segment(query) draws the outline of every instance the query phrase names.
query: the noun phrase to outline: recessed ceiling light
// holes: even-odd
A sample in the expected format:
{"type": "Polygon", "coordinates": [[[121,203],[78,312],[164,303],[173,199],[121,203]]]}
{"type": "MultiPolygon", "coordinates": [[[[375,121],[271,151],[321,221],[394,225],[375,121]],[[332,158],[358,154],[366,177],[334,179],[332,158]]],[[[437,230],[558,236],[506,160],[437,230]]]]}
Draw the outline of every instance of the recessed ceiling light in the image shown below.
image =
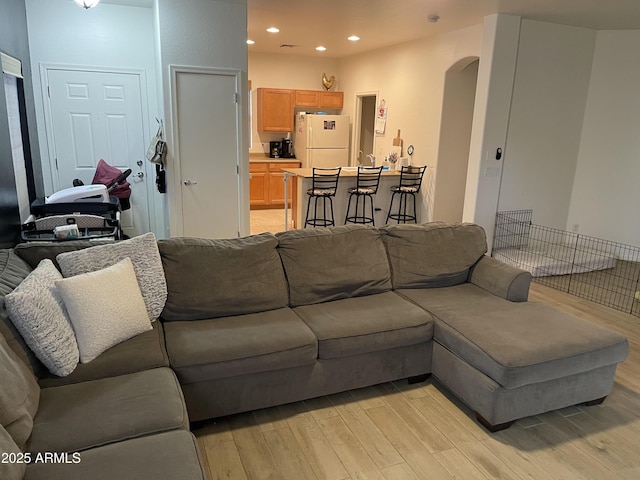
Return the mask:
{"type": "Polygon", "coordinates": [[[315,48],[317,51],[326,51],[326,47],[322,46],[319,46],[315,48]]]}
{"type": "Polygon", "coordinates": [[[280,30],[276,27],[269,27],[268,29],[267,27],[267,32],[272,33],[278,33],[280,30]]]}
{"type": "Polygon", "coordinates": [[[350,41],[356,42],[354,41],[359,41],[360,39],[361,38],[355,35],[352,35],[346,38],[350,41]]]}
{"type": "Polygon", "coordinates": [[[255,44],[255,41],[250,39],[247,39],[246,42],[248,45],[252,45],[255,44]]]}

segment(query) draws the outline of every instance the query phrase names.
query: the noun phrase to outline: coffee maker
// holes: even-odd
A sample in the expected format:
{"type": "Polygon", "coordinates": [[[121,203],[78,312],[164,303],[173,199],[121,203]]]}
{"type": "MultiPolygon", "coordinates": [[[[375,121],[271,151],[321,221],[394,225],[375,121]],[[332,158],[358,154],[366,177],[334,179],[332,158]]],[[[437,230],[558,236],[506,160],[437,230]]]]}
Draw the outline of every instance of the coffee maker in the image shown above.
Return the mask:
{"type": "Polygon", "coordinates": [[[296,158],[293,150],[293,144],[292,139],[284,138],[280,141],[270,141],[269,156],[272,158],[296,158]]]}
{"type": "Polygon", "coordinates": [[[293,149],[293,144],[291,139],[287,138],[283,138],[281,142],[282,151],[281,156],[283,158],[295,158],[295,155],[293,149]]]}
{"type": "Polygon", "coordinates": [[[283,151],[282,142],[280,141],[270,141],[269,156],[272,158],[279,158],[283,156],[283,151]]]}

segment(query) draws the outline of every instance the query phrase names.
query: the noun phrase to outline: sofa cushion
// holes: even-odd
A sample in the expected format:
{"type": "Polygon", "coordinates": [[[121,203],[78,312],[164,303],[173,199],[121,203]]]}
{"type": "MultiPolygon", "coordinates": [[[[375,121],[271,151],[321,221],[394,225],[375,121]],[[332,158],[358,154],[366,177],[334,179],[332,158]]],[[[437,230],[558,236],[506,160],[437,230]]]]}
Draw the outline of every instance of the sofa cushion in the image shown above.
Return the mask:
{"type": "Polygon", "coordinates": [[[147,233],[128,240],[60,254],[56,257],[64,276],[69,277],[103,269],[113,265],[126,258],[131,259],[144,301],[151,321],[155,321],[163,310],[167,295],[167,286],[156,240],[153,233],[147,233]]]}
{"type": "Polygon", "coordinates": [[[466,284],[442,289],[404,290],[400,292],[437,316],[433,339],[469,364],[506,388],[512,388],[568,376],[615,364],[626,358],[628,347],[626,338],[616,332],[562,312],[544,304],[533,302],[514,303],[497,297],[474,285],[466,284]]]}
{"type": "Polygon", "coordinates": [[[441,287],[459,284],[467,281],[469,270],[483,255],[487,249],[485,233],[480,226],[473,224],[447,224],[440,221],[426,224],[404,224],[387,226],[381,229],[391,268],[394,289],[409,288],[441,287]]]}
{"type": "MultiPolygon", "coordinates": [[[[13,461],[9,458],[5,459],[4,457],[0,459],[0,479],[7,480],[22,480],[26,471],[26,461],[21,462],[13,461]]],[[[1,424],[0,427],[0,455],[16,455],[19,460],[22,452],[15,443],[13,439],[1,424]]]]}
{"type": "Polygon", "coordinates": [[[199,458],[196,438],[188,431],[171,431],[107,445],[84,451],[79,453],[80,463],[61,463],[55,464],[35,463],[28,466],[26,480],[101,480],[124,479],[149,480],[204,480],[208,478],[204,472],[199,458]]]}
{"type": "Polygon", "coordinates": [[[164,336],[161,322],[154,322],[152,330],[137,335],[130,339],[118,344],[107,350],[89,363],[79,364],[72,374],[61,378],[50,374],[46,374],[39,378],[38,382],[41,387],[57,386],[138,372],[154,368],[170,366],[164,343],[164,336]]]}
{"type": "Polygon", "coordinates": [[[22,362],[8,345],[4,338],[0,335],[0,423],[11,436],[19,448],[23,448],[32,431],[34,417],[38,409],[40,390],[35,378],[27,366],[22,362]]]}
{"type": "Polygon", "coordinates": [[[88,363],[113,346],[152,328],[138,284],[131,260],[125,259],[105,269],[74,276],[56,281],[56,286],[62,296],[74,329],[82,363],[88,363]]]}
{"type": "Polygon", "coordinates": [[[34,374],[38,375],[46,370],[30,348],[26,344],[24,340],[8,317],[4,302],[4,297],[19,285],[28,275],[32,271],[32,267],[15,253],[14,249],[0,249],[0,334],[4,336],[8,344],[21,360],[31,368],[34,374]]]}
{"type": "Polygon", "coordinates": [[[18,244],[14,248],[15,254],[27,263],[34,270],[44,258],[51,260],[58,269],[60,268],[56,258],[58,254],[80,250],[98,245],[114,243],[112,239],[96,239],[94,240],[77,240],[58,242],[30,242],[18,244]]]}
{"type": "Polygon", "coordinates": [[[340,300],[318,304],[297,307],[293,310],[310,328],[318,339],[318,356],[322,359],[343,357],[416,344],[429,341],[433,335],[433,320],[430,314],[402,298],[393,292],[386,292],[381,294],[340,300]]]}
{"type": "Polygon", "coordinates": [[[14,249],[0,249],[0,307],[2,306],[3,298],[17,287],[28,275],[33,269],[33,268],[18,256],[16,254],[14,249]]]}
{"type": "Polygon", "coordinates": [[[197,320],[259,312],[281,308],[287,305],[286,282],[280,259],[276,251],[277,239],[271,234],[266,233],[243,238],[219,240],[187,238],[175,238],[159,241],[159,246],[168,286],[168,299],[162,315],[163,320],[197,320]]]}
{"type": "Polygon", "coordinates": [[[292,230],[276,234],[279,240],[278,251],[282,259],[288,280],[290,303],[292,307],[385,292],[391,289],[390,272],[386,254],[378,230],[370,226],[356,225],[329,228],[322,227],[309,229],[292,230]]]}
{"type": "Polygon", "coordinates": [[[169,322],[165,324],[166,344],[171,364],[183,384],[207,380],[313,364],[317,358],[317,341],[312,332],[289,308],[285,308],[252,314],[188,322],[169,322]]]}
{"type": "Polygon", "coordinates": [[[42,363],[54,374],[60,376],[65,376],[73,372],[79,361],[79,353],[75,335],[66,311],[65,305],[55,285],[56,280],[61,280],[62,276],[50,260],[44,259],[36,269],[12,292],[5,297],[5,301],[11,320],[26,342],[42,363]]]}
{"type": "Polygon", "coordinates": [[[168,368],[159,368],[136,373],[75,384],[42,389],[39,409],[35,419],[33,431],[27,449],[32,452],[74,452],[128,439],[175,429],[188,429],[188,419],[181,390],[174,373],[168,368]]]}

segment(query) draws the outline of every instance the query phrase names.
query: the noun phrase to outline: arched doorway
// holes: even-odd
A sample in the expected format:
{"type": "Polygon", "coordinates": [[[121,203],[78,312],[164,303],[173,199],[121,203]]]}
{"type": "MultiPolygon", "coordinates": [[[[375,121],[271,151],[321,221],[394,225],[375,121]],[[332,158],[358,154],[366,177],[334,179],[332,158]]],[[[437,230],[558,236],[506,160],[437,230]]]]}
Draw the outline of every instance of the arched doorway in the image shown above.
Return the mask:
{"type": "Polygon", "coordinates": [[[470,143],[479,61],[478,57],[469,57],[459,61],[447,70],[445,74],[445,82],[438,154],[433,205],[433,220],[449,222],[462,222],[470,143]]]}

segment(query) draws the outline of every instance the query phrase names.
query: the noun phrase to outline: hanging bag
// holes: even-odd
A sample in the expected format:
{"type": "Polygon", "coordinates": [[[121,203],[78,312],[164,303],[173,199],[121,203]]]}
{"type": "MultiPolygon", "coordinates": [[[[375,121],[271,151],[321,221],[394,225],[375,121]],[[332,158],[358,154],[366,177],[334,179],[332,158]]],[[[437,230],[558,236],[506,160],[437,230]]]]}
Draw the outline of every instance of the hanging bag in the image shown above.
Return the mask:
{"type": "Polygon", "coordinates": [[[149,146],[146,154],[146,158],[152,163],[159,165],[164,166],[167,152],[167,145],[164,139],[163,122],[160,120],[158,120],[159,126],[157,132],[155,136],[152,140],[149,146]]]}
{"type": "Polygon", "coordinates": [[[156,185],[159,192],[162,193],[166,193],[166,180],[165,163],[167,152],[167,145],[164,139],[163,123],[161,120],[157,120],[159,125],[156,135],[152,140],[147,150],[146,157],[150,162],[155,164],[156,172],[156,185]]]}

